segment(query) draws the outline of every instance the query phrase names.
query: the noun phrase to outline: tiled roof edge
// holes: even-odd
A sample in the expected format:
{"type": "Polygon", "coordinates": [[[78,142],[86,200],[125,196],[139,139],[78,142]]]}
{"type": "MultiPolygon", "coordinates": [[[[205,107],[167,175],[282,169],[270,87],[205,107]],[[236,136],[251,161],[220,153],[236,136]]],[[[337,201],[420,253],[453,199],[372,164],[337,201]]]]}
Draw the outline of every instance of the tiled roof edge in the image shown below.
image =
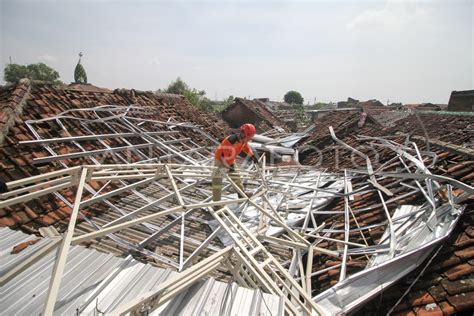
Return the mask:
{"type": "Polygon", "coordinates": [[[262,109],[275,119],[276,122],[276,123],[281,124],[283,129],[288,129],[288,127],[286,123],[266,108],[266,107],[265,103],[259,100],[255,99],[251,100],[249,99],[245,99],[238,97],[234,98],[234,103],[225,110],[229,109],[233,104],[238,104],[236,103],[239,102],[242,104],[257,115],[261,119],[269,124],[274,127],[279,125],[274,124],[275,122],[273,122],[266,118],[266,117],[259,113],[253,108],[251,106],[253,102],[258,103],[262,106],[262,109]],[[246,103],[249,102],[249,104],[246,103]]]}
{"type": "Polygon", "coordinates": [[[453,144],[439,140],[433,139],[426,139],[425,137],[416,135],[411,135],[410,137],[416,140],[417,140],[429,143],[431,145],[440,147],[453,154],[460,155],[469,159],[474,159],[474,155],[473,151],[465,147],[453,144]]]}
{"type": "Polygon", "coordinates": [[[236,100],[241,98],[237,97],[232,101],[232,103],[227,106],[226,107],[221,113],[221,115],[229,111],[236,106],[238,102],[237,101],[239,100],[236,100]]]}
{"type": "Polygon", "coordinates": [[[10,128],[15,124],[15,120],[22,115],[24,107],[30,94],[31,86],[31,81],[25,78],[18,81],[13,91],[12,96],[8,101],[7,105],[2,109],[2,113],[0,113],[0,144],[1,146],[10,128]]]}
{"type": "Polygon", "coordinates": [[[474,112],[467,112],[443,111],[439,111],[421,110],[417,110],[417,113],[422,114],[426,114],[445,115],[464,116],[474,116],[474,112]]]}

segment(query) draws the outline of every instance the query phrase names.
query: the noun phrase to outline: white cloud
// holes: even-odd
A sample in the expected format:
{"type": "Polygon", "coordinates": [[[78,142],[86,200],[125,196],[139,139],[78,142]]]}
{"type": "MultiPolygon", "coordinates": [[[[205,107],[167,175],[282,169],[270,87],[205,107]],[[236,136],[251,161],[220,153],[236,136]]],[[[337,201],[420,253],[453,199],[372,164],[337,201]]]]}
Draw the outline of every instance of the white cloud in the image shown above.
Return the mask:
{"type": "Polygon", "coordinates": [[[151,62],[153,64],[158,66],[161,65],[161,62],[159,58],[158,57],[154,57],[151,62]]]}
{"type": "Polygon", "coordinates": [[[413,2],[387,1],[384,8],[375,10],[367,10],[360,13],[351,21],[346,25],[351,29],[370,29],[378,27],[399,28],[409,24],[426,15],[427,13],[426,8],[420,8],[417,4],[413,2]]]}
{"type": "Polygon", "coordinates": [[[47,54],[45,55],[40,56],[37,58],[41,61],[47,62],[50,63],[55,63],[59,61],[59,58],[58,58],[54,56],[48,55],[47,54]]]}

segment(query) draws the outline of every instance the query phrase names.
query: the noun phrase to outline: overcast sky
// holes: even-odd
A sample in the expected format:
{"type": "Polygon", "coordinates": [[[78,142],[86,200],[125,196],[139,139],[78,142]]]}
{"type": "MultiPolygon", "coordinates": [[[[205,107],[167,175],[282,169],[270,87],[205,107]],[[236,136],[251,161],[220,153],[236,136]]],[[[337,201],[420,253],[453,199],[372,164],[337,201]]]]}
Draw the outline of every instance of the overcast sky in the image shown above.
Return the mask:
{"type": "Polygon", "coordinates": [[[280,101],[288,90],[299,90],[306,101],[341,101],[349,96],[362,100],[375,98],[385,102],[417,103],[422,102],[447,103],[452,90],[474,89],[474,43],[473,36],[474,1],[226,1],[18,1],[0,0],[1,23],[0,38],[0,60],[2,67],[8,63],[10,55],[14,63],[24,64],[43,62],[58,70],[64,82],[71,83],[80,50],[85,54],[82,60],[91,84],[109,88],[133,88],[139,90],[154,90],[165,87],[179,76],[192,87],[205,90],[210,98],[222,99],[230,95],[246,97],[267,97],[280,101]]]}

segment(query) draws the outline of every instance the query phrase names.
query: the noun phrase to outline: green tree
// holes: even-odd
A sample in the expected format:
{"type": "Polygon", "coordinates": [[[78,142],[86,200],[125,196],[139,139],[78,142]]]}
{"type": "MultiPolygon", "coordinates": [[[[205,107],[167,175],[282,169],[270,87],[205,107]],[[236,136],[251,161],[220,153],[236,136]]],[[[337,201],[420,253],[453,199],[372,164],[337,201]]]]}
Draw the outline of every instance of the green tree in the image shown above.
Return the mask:
{"type": "Polygon", "coordinates": [[[307,125],[309,122],[309,118],[306,114],[305,110],[305,106],[301,104],[294,104],[295,114],[296,114],[295,119],[299,127],[303,127],[307,125]]]}
{"type": "Polygon", "coordinates": [[[23,65],[15,64],[8,64],[4,69],[4,80],[9,83],[13,83],[23,78],[28,78],[34,80],[39,80],[49,82],[55,84],[63,84],[59,79],[59,73],[55,70],[43,63],[38,63],[36,64],[23,65]]]}
{"type": "Polygon", "coordinates": [[[74,77],[75,83],[83,84],[87,84],[87,75],[85,69],[81,63],[81,59],[83,55],[83,54],[81,51],[79,54],[79,59],[74,71],[74,77]]]}
{"type": "MultiPolygon", "coordinates": [[[[213,109],[211,102],[206,96],[205,98],[206,92],[203,90],[198,90],[194,88],[191,89],[179,76],[176,80],[169,84],[168,88],[163,92],[183,95],[189,102],[202,111],[212,111],[213,109]]],[[[160,88],[157,92],[161,92],[160,88]]]]}
{"type": "Polygon", "coordinates": [[[85,70],[82,64],[78,63],[75,68],[74,74],[74,78],[76,84],[77,83],[87,84],[87,75],[85,70]]]}
{"type": "Polygon", "coordinates": [[[176,80],[169,84],[169,85],[165,92],[175,94],[185,95],[185,91],[186,92],[190,90],[187,84],[179,77],[176,80]]]}
{"type": "Polygon", "coordinates": [[[226,106],[227,106],[231,105],[234,101],[234,99],[235,99],[233,95],[230,95],[228,98],[223,101],[226,106]]]}
{"type": "Polygon", "coordinates": [[[304,100],[300,93],[296,91],[292,90],[286,93],[284,97],[284,101],[290,104],[303,104],[304,100]]]}

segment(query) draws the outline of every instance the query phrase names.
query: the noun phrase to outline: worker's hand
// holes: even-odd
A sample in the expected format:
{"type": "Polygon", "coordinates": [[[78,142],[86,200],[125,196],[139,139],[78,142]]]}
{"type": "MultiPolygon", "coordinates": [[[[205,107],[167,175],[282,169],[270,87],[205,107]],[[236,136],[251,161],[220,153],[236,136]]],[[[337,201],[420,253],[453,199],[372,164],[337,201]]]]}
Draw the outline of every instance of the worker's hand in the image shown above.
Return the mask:
{"type": "Polygon", "coordinates": [[[257,165],[259,164],[259,161],[255,155],[251,157],[252,162],[257,165]]]}
{"type": "Polygon", "coordinates": [[[233,164],[229,166],[229,172],[233,173],[234,171],[235,173],[235,164],[233,164]]]}

